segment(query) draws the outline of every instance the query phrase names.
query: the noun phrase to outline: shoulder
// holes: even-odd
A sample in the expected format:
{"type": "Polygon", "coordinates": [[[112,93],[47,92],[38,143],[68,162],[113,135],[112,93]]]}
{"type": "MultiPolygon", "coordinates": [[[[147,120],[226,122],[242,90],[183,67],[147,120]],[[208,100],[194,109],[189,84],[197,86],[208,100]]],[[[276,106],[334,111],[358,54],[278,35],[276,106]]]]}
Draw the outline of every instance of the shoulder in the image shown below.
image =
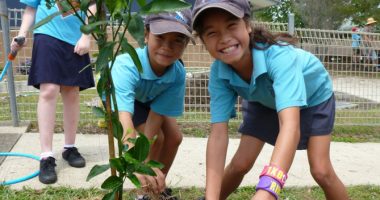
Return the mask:
{"type": "Polygon", "coordinates": [[[230,67],[225,63],[220,60],[215,60],[211,65],[210,69],[210,73],[215,74],[217,74],[225,72],[230,70],[230,67]]]}
{"type": "Polygon", "coordinates": [[[287,45],[283,44],[285,45],[272,45],[268,48],[265,50],[264,54],[266,58],[266,61],[269,66],[272,66],[269,64],[282,64],[286,63],[295,59],[300,52],[296,48],[291,45],[287,45]]]}
{"type": "Polygon", "coordinates": [[[175,73],[174,73],[177,78],[175,79],[180,80],[185,80],[186,76],[186,70],[184,64],[180,60],[176,60],[173,64],[174,69],[175,73]]]}
{"type": "Polygon", "coordinates": [[[133,61],[133,60],[129,54],[124,54],[117,56],[114,64],[112,67],[113,76],[114,75],[119,76],[126,73],[135,75],[136,77],[138,74],[138,70],[136,66],[133,61]]]}

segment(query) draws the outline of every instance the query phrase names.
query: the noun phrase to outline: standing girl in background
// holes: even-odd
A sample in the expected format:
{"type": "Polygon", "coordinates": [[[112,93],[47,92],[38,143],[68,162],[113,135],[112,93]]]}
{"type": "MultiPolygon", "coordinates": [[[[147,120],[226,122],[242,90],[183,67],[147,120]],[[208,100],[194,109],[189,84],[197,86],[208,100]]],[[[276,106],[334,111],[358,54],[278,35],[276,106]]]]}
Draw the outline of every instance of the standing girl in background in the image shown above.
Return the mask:
{"type": "Polygon", "coordinates": [[[289,34],[274,35],[261,28],[253,28],[250,24],[251,7],[247,0],[196,0],[193,10],[193,28],[204,44],[210,55],[216,59],[211,67],[209,85],[212,127],[207,146],[206,169],[206,200],[226,199],[240,184],[244,176],[252,167],[265,143],[274,144],[274,149],[270,160],[261,173],[259,182],[256,187],[256,194],[251,198],[256,200],[271,199],[277,199],[279,194],[285,183],[287,176],[297,149],[307,149],[308,157],[312,176],[325,192],[326,199],[338,199],[347,200],[348,196],[344,186],[335,173],[331,163],[329,154],[332,128],[334,123],[335,103],[331,80],[328,73],[320,61],[310,53],[293,46],[294,41],[289,34]],[[243,121],[239,130],[242,134],[238,149],[229,165],[224,170],[228,141],[228,120],[236,115],[234,107],[238,96],[243,97],[243,121]]]}
{"type": "MultiPolygon", "coordinates": [[[[75,141],[80,110],[79,105],[79,91],[95,86],[91,67],[84,69],[91,61],[88,54],[90,47],[90,42],[91,36],[80,33],[81,21],[74,15],[74,11],[62,12],[62,7],[60,1],[55,1],[54,5],[49,9],[46,5],[46,0],[21,0],[26,6],[18,37],[25,37],[27,33],[34,23],[37,23],[52,14],[61,11],[61,14],[42,26],[34,30],[34,39],[32,55],[32,62],[28,81],[28,85],[31,85],[40,90],[39,98],[37,107],[38,125],[40,134],[41,152],[40,170],[39,177],[40,182],[47,184],[55,183],[57,180],[57,175],[55,169],[55,160],[52,147],[53,135],[55,123],[57,101],[59,94],[61,94],[63,103],[63,126],[65,137],[65,142],[62,156],[68,162],[70,166],[80,168],[85,166],[85,160],[78,151],[75,145],[75,141]]],[[[13,41],[11,45],[12,50],[17,51],[23,47],[13,41]]],[[[95,4],[90,7],[93,13],[96,9],[95,4]]],[[[85,19],[85,14],[80,12],[80,15],[85,19]]],[[[75,6],[79,8],[80,4],[75,6]]]]}
{"type": "MultiPolygon", "coordinates": [[[[149,159],[155,160],[165,164],[162,170],[154,168],[157,176],[142,175],[136,174],[146,192],[161,193],[160,199],[177,199],[171,196],[170,188],[165,190],[165,180],[176,155],[178,148],[182,141],[182,134],[177,124],[176,118],[182,115],[184,107],[185,83],[185,78],[186,72],[183,64],[180,59],[188,43],[192,37],[191,20],[191,9],[186,10],[169,13],[153,14],[146,17],[145,22],[145,40],[146,46],[141,49],[136,49],[137,53],[142,65],[143,73],[139,73],[130,55],[126,54],[118,56],[112,69],[112,74],[119,113],[119,118],[124,130],[124,143],[128,143],[128,138],[136,137],[135,130],[145,134],[150,139],[157,138],[153,144],[149,154],[149,159]]],[[[137,199],[145,200],[150,199],[148,195],[141,195],[137,199]]]]}

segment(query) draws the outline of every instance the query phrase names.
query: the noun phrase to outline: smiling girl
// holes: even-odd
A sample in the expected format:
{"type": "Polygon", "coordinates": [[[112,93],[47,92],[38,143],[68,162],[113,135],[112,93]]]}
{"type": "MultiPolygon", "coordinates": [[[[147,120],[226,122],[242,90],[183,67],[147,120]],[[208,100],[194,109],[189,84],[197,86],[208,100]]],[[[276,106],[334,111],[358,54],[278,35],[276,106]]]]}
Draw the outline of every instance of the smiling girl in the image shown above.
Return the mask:
{"type": "Polygon", "coordinates": [[[327,199],[349,199],[344,186],[335,173],[330,160],[329,151],[335,112],[335,102],[331,80],[328,73],[318,58],[310,53],[292,46],[296,42],[290,35],[284,34],[274,35],[263,29],[255,28],[250,25],[250,3],[246,0],[196,0],[193,10],[193,28],[212,57],[216,59],[211,67],[209,85],[212,126],[207,145],[206,166],[206,200],[226,199],[240,184],[244,176],[252,167],[265,143],[274,145],[272,156],[260,175],[260,180],[256,187],[256,192],[251,199],[277,199],[280,192],[284,186],[297,149],[307,149],[308,157],[312,176],[324,191],[327,199]],[[242,97],[243,121],[238,131],[242,134],[239,147],[229,165],[224,169],[228,144],[228,120],[235,116],[235,104],[238,96],[242,97]]]}

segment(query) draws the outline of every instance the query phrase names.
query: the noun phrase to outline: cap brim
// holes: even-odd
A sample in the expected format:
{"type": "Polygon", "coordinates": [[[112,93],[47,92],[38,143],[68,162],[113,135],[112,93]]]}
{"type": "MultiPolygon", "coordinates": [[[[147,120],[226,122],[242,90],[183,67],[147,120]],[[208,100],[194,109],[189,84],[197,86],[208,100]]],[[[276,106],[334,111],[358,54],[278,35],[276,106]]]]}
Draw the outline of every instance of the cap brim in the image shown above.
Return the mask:
{"type": "Polygon", "coordinates": [[[365,24],[368,25],[376,23],[378,21],[373,21],[371,22],[365,24]]]}
{"type": "Polygon", "coordinates": [[[208,9],[213,8],[218,8],[226,11],[230,13],[239,18],[243,18],[244,16],[244,11],[240,10],[237,8],[233,6],[223,3],[212,3],[210,4],[205,6],[200,9],[193,17],[192,23],[192,27],[194,27],[194,25],[197,20],[197,19],[202,12],[208,9]]]}
{"type": "Polygon", "coordinates": [[[190,38],[192,38],[192,34],[189,32],[185,26],[179,23],[166,20],[161,20],[163,21],[155,21],[150,24],[150,32],[156,35],[158,35],[173,32],[181,33],[189,37],[190,38]]]}

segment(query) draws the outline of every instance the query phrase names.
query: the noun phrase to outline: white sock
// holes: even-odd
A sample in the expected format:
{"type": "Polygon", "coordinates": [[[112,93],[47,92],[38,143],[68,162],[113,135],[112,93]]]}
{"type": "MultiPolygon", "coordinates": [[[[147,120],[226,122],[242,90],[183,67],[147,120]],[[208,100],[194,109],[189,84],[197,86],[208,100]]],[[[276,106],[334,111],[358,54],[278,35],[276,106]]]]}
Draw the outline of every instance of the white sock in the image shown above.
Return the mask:
{"type": "Polygon", "coordinates": [[[40,159],[48,158],[49,157],[53,157],[54,159],[54,154],[51,150],[50,152],[42,152],[40,155],[40,159]]]}
{"type": "Polygon", "coordinates": [[[75,147],[75,144],[65,144],[64,146],[64,150],[70,148],[75,147]]]}

